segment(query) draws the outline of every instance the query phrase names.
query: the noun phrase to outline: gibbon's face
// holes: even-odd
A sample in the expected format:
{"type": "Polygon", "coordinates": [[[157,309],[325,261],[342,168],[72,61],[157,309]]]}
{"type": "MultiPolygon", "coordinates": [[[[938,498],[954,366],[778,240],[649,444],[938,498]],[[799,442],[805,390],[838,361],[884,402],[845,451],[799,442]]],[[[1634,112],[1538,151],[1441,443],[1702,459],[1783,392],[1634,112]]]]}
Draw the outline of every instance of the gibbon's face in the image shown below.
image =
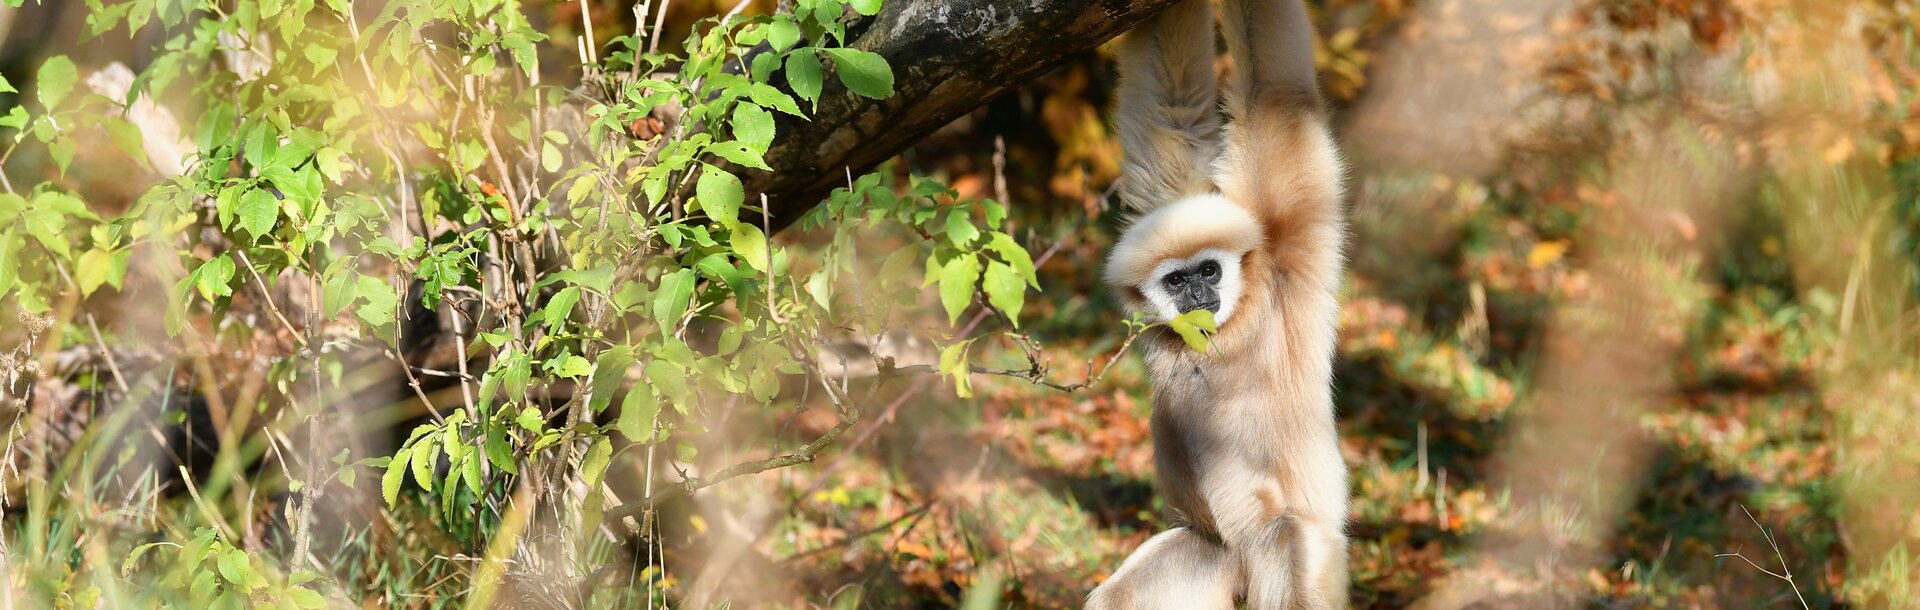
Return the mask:
{"type": "Polygon", "coordinates": [[[1245,292],[1243,265],[1248,253],[1259,247],[1263,240],[1261,225],[1246,209],[1215,193],[1185,198],[1157,208],[1133,220],[1116,243],[1108,262],[1105,278],[1132,311],[1143,312],[1161,322],[1201,308],[1213,312],[1216,323],[1225,325],[1245,292]]]}
{"type": "Polygon", "coordinates": [[[1240,270],[1240,257],[1215,248],[1207,248],[1188,258],[1162,260],[1154,269],[1150,281],[1139,287],[1141,293],[1155,308],[1164,320],[1196,310],[1206,310],[1213,313],[1216,323],[1225,323],[1239,299],[1242,286],[1240,270]]]}

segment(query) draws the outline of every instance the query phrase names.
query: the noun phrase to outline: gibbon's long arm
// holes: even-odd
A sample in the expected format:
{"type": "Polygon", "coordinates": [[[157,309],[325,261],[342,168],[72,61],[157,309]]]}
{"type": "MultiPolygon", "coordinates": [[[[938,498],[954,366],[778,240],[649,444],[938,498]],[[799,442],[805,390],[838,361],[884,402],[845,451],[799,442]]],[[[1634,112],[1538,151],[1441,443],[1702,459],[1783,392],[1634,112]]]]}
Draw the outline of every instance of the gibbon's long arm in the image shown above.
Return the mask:
{"type": "Polygon", "coordinates": [[[1209,174],[1219,146],[1220,126],[1214,58],[1215,39],[1211,0],[1182,0],[1126,35],[1117,52],[1122,80],[1118,88],[1115,116],[1117,130],[1125,155],[1121,192],[1124,204],[1141,214],[1184,197],[1212,192],[1215,188],[1209,174]]]}
{"type": "MultiPolygon", "coordinates": [[[[1313,29],[1303,0],[1225,0],[1222,27],[1235,66],[1225,96],[1225,111],[1234,118],[1225,130],[1225,146],[1214,172],[1223,195],[1247,207],[1260,219],[1276,268],[1284,277],[1283,298],[1309,295],[1323,296],[1330,302],[1316,303],[1314,309],[1335,307],[1331,300],[1339,282],[1345,221],[1341,207],[1344,169],[1327,125],[1327,115],[1319,92],[1313,57],[1313,29]]],[[[1293,303],[1281,306],[1290,309],[1308,304],[1293,303]]]]}

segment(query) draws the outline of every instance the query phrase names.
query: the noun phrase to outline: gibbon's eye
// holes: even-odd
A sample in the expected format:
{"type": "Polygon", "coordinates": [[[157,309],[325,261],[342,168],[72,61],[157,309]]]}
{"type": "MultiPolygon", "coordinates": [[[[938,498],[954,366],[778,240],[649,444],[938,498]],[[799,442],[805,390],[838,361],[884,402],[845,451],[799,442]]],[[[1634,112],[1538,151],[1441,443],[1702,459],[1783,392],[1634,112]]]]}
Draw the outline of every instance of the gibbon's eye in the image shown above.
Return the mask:
{"type": "Polygon", "coordinates": [[[1184,273],[1175,272],[1168,274],[1165,278],[1166,284],[1171,287],[1179,287],[1183,285],[1187,279],[1184,273]]]}
{"type": "Polygon", "coordinates": [[[1220,266],[1217,262],[1211,261],[1206,261],[1200,266],[1198,271],[1201,278],[1208,280],[1212,280],[1218,277],[1220,272],[1220,266]]]}

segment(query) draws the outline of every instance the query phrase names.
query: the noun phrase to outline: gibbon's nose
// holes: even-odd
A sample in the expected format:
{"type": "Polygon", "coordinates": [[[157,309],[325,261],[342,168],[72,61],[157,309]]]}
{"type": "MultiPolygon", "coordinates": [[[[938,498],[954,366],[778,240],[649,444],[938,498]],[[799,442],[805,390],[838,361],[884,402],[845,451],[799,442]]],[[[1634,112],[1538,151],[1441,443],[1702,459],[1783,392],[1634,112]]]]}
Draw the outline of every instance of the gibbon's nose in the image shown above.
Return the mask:
{"type": "Polygon", "coordinates": [[[1175,297],[1181,313],[1203,309],[1217,314],[1220,310],[1221,302],[1216,288],[1212,285],[1201,282],[1189,282],[1181,288],[1175,297]]]}

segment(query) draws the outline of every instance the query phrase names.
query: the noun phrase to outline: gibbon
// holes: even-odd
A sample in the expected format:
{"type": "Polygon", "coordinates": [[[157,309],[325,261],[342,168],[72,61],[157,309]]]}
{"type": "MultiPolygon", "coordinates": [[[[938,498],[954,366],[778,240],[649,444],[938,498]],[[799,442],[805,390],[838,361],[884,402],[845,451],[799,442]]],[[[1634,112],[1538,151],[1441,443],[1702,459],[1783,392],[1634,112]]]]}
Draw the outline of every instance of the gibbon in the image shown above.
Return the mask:
{"type": "Polygon", "coordinates": [[[1170,332],[1146,339],[1146,360],[1154,386],[1151,427],[1156,450],[1157,488],[1185,524],[1149,539],[1090,595],[1088,608],[1310,608],[1338,608],[1347,605],[1347,471],[1340,452],[1330,388],[1346,227],[1342,201],[1343,172],[1315,79],[1310,26],[1303,0],[1225,0],[1221,22],[1234,64],[1223,104],[1230,121],[1223,128],[1217,115],[1212,0],[1183,0],[1125,38],[1119,51],[1120,83],[1115,120],[1126,156],[1122,195],[1139,216],[1126,228],[1110,256],[1104,278],[1128,309],[1161,321],[1198,308],[1213,311],[1218,327],[1206,352],[1193,351],[1170,332]]]}

